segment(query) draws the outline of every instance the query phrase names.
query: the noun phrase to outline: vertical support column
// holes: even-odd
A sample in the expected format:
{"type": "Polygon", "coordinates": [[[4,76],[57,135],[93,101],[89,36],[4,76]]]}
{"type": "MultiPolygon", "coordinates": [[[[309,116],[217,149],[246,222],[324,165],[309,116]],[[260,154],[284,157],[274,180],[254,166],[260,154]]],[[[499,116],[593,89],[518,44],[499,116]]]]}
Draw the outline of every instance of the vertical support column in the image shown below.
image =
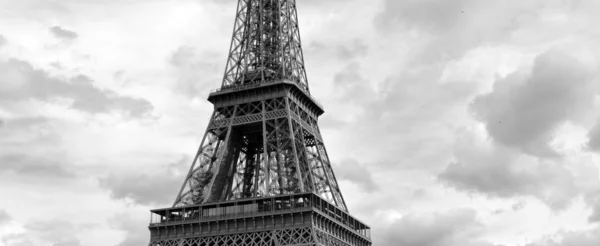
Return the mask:
{"type": "Polygon", "coordinates": [[[280,45],[281,65],[281,73],[282,79],[287,79],[288,77],[286,73],[287,72],[286,67],[287,63],[286,59],[290,58],[286,55],[284,46],[286,45],[286,42],[284,41],[285,37],[282,37],[283,33],[283,25],[282,21],[283,17],[281,11],[281,2],[283,1],[277,1],[278,8],[277,9],[279,10],[277,15],[279,27],[278,39],[280,40],[279,47],[280,45]]]}
{"type": "Polygon", "coordinates": [[[329,172],[333,180],[332,181],[335,185],[336,186],[330,188],[335,188],[335,194],[332,190],[333,195],[335,196],[336,204],[337,206],[341,208],[345,211],[348,212],[348,210],[342,195],[341,196],[341,191],[337,182],[337,180],[334,173],[326,150],[323,144],[321,143],[322,144],[321,148],[318,148],[320,153],[320,149],[322,148],[323,154],[326,159],[327,159],[327,163],[323,163],[325,168],[325,164],[328,169],[327,172],[329,172]]]}
{"type": "Polygon", "coordinates": [[[247,7],[246,0],[239,0],[236,11],[236,15],[233,28],[231,41],[223,79],[222,86],[223,87],[230,85],[238,79],[240,67],[239,60],[239,54],[241,46],[240,42],[242,38],[239,38],[240,34],[243,34],[243,31],[246,20],[247,7]],[[237,56],[234,54],[238,53],[237,56]]]}
{"type": "Polygon", "coordinates": [[[265,72],[264,57],[266,56],[264,47],[263,36],[264,32],[263,27],[263,22],[268,18],[263,15],[263,1],[259,1],[259,14],[258,18],[259,26],[259,34],[258,36],[260,40],[258,41],[260,45],[259,48],[260,65],[260,69],[261,83],[265,81],[265,72]]]}
{"type": "Polygon", "coordinates": [[[242,48],[243,53],[241,54],[241,58],[239,61],[241,66],[239,72],[240,70],[241,75],[239,76],[240,80],[240,84],[244,82],[246,75],[249,70],[248,68],[250,63],[251,50],[249,46],[253,43],[252,36],[257,34],[252,31],[252,15],[257,14],[253,8],[252,3],[256,1],[250,0],[242,0],[246,1],[246,5],[247,11],[244,24],[245,25],[244,30],[244,35],[243,40],[246,41],[241,43],[245,45],[242,48]]]}
{"type": "MultiPolygon", "coordinates": [[[[239,166],[243,162],[239,159],[241,152],[240,143],[233,143],[233,148],[228,151],[234,151],[232,160],[228,164],[230,165],[227,174],[227,178],[225,182],[225,188],[222,193],[221,199],[225,200],[229,200],[230,197],[233,198],[233,182],[235,178],[235,172],[239,166]]],[[[245,155],[243,159],[244,165],[247,165],[247,155],[245,155]]],[[[242,178],[242,184],[243,182],[243,176],[242,178]]]]}
{"type": "Polygon", "coordinates": [[[280,150],[281,145],[280,136],[280,125],[279,121],[282,119],[280,118],[276,119],[275,120],[275,134],[276,142],[275,155],[275,159],[277,166],[277,176],[279,184],[279,195],[283,195],[284,194],[283,189],[283,183],[281,163],[280,153],[281,149],[280,150]]]}
{"type": "MultiPolygon", "coordinates": [[[[254,155],[256,156],[255,165],[254,183],[253,188],[252,197],[258,197],[259,178],[261,167],[261,165],[263,160],[259,151],[256,151],[258,152],[254,155]]],[[[263,123],[264,121],[264,111],[262,116],[263,118],[263,123]]],[[[263,141],[264,143],[264,138],[263,141]]]]}
{"type": "MultiPolygon", "coordinates": [[[[304,136],[304,130],[308,131],[309,133],[315,135],[312,133],[312,129],[305,129],[303,125],[299,124],[298,126],[300,131],[298,137],[298,145],[303,149],[299,154],[305,162],[303,166],[303,172],[305,171],[307,172],[302,174],[308,179],[306,183],[310,186],[305,188],[305,192],[316,192],[316,182],[314,176],[315,176],[311,165],[310,159],[308,158],[308,154],[309,148],[306,144],[306,140],[304,136]]],[[[293,100],[291,97],[289,100],[293,100]]],[[[300,103],[296,105],[301,105],[300,103]]],[[[305,108],[301,110],[306,110],[305,108]]]]}
{"type": "Polygon", "coordinates": [[[304,182],[302,178],[302,171],[300,168],[296,146],[295,132],[294,129],[292,122],[294,120],[292,116],[291,110],[290,108],[289,97],[286,97],[285,100],[287,113],[288,125],[290,132],[290,138],[292,143],[292,147],[296,169],[297,186],[298,184],[299,186],[300,192],[305,192],[304,186],[304,182]]]}
{"type": "Polygon", "coordinates": [[[320,145],[324,144],[320,141],[321,140],[315,139],[315,148],[319,159],[321,163],[321,167],[327,183],[328,188],[329,187],[332,198],[333,199],[335,204],[339,206],[337,199],[334,194],[332,182],[330,179],[329,174],[327,169],[328,161],[327,163],[325,162],[320,150],[319,145],[320,145]]]}
{"type": "Polygon", "coordinates": [[[293,18],[294,25],[295,29],[294,28],[294,33],[297,38],[298,39],[294,41],[297,43],[297,48],[298,50],[296,54],[296,59],[298,59],[300,63],[299,65],[299,69],[298,73],[299,73],[301,87],[305,89],[308,94],[310,94],[309,85],[307,80],[306,69],[305,70],[303,55],[303,51],[301,47],[301,40],[298,22],[296,2],[295,0],[287,0],[292,2],[293,6],[289,14],[291,18],[293,18]]]}
{"type": "Polygon", "coordinates": [[[213,122],[217,112],[216,109],[215,109],[207,126],[205,132],[193,161],[191,165],[185,180],[184,181],[181,187],[177,197],[174,202],[173,207],[174,207],[180,202],[182,197],[182,193],[187,182],[190,187],[190,192],[191,190],[191,184],[189,181],[192,175],[195,166],[199,157],[202,152],[203,148],[202,148],[207,137],[208,136],[210,127],[213,122]]]}
{"type": "Polygon", "coordinates": [[[267,143],[268,141],[267,137],[266,120],[267,122],[266,115],[266,103],[267,102],[263,101],[262,106],[262,113],[263,143],[263,151],[264,175],[263,180],[265,187],[265,196],[268,196],[270,191],[270,165],[268,153],[268,147],[267,143]]]}
{"type": "Polygon", "coordinates": [[[245,155],[245,160],[244,173],[242,176],[242,194],[241,198],[253,197],[253,187],[256,183],[252,182],[255,178],[257,167],[257,162],[259,161],[257,155],[256,151],[255,146],[247,145],[247,151],[245,155]]]}
{"type": "Polygon", "coordinates": [[[289,65],[290,70],[288,76],[292,81],[296,82],[294,77],[298,70],[296,64],[298,63],[294,60],[298,58],[294,55],[295,49],[295,41],[293,36],[290,31],[294,28],[293,24],[290,20],[290,2],[285,0],[278,2],[285,2],[281,5],[286,5],[279,8],[280,10],[282,23],[286,23],[281,25],[286,27],[280,31],[280,35],[286,40],[285,44],[287,45],[287,52],[282,54],[287,59],[286,65],[289,65]]]}
{"type": "MultiPolygon", "coordinates": [[[[219,156],[217,160],[220,162],[218,166],[217,164],[217,169],[221,167],[220,166],[223,162],[223,158],[225,155],[229,150],[229,141],[231,136],[233,123],[236,117],[238,107],[237,104],[234,108],[227,130],[226,136],[224,140],[223,141],[223,148],[218,154],[219,156]]],[[[205,203],[212,200],[210,199],[214,199],[212,190],[214,185],[215,179],[217,178],[218,174],[215,169],[214,171],[213,172],[213,176],[211,179],[210,185],[207,190],[209,193],[204,198],[204,203],[205,203]]],[[[216,168],[214,166],[210,168],[212,169],[216,168]]]]}

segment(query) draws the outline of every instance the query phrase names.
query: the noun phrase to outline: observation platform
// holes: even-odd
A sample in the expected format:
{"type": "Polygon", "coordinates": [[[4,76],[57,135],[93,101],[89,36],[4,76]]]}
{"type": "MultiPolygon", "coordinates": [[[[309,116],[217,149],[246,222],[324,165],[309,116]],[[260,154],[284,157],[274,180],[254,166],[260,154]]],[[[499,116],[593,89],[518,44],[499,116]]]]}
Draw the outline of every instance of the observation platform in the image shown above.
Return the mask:
{"type": "Polygon", "coordinates": [[[277,79],[275,80],[259,81],[237,84],[230,85],[220,88],[212,90],[209,95],[208,100],[217,107],[229,106],[254,101],[263,100],[271,98],[286,96],[286,91],[290,91],[299,97],[303,99],[307,106],[313,110],[317,116],[318,116],[324,113],[324,108],[315,98],[311,96],[309,92],[301,87],[294,81],[287,79],[277,79]]]}
{"type": "Polygon", "coordinates": [[[195,238],[224,235],[277,230],[291,228],[312,228],[318,232],[326,233],[340,241],[352,245],[371,245],[370,234],[370,227],[360,221],[314,193],[300,193],[298,194],[220,202],[181,207],[175,207],[151,210],[151,218],[149,227],[151,234],[151,241],[159,241],[186,238],[195,238]]]}

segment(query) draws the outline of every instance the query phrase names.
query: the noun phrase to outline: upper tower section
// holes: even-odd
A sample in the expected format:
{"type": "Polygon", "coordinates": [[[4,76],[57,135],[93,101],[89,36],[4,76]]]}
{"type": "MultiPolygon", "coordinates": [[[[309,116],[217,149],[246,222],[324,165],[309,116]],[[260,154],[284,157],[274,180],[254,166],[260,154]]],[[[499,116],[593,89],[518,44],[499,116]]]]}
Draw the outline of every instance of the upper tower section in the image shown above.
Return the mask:
{"type": "Polygon", "coordinates": [[[286,80],[295,84],[306,93],[310,94],[305,70],[300,38],[295,0],[239,0],[236,15],[232,39],[221,90],[254,84],[264,84],[272,82],[286,80]]]}

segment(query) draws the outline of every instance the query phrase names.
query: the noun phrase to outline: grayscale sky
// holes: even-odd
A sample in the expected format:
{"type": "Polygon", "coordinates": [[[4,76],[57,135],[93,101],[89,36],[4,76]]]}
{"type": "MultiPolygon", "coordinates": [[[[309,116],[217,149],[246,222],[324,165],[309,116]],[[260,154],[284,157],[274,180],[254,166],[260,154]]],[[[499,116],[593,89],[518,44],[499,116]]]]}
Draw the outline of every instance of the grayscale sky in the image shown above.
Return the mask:
{"type": "MultiPolygon", "coordinates": [[[[327,110],[319,123],[343,193],[352,214],[372,225],[374,246],[600,246],[600,69],[600,1],[590,0],[297,0],[305,59],[312,93],[327,110]]],[[[149,209],[171,205],[213,110],[206,98],[210,90],[220,86],[232,31],[236,0],[0,0],[0,246],[139,246],[148,243],[149,209]]]]}

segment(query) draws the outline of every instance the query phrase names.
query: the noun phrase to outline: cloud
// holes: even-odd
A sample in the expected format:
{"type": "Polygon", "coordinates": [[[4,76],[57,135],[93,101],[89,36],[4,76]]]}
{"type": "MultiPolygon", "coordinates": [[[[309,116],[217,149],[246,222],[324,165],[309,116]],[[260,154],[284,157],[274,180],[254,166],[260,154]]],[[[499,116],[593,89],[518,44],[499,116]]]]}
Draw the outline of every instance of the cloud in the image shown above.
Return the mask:
{"type": "Polygon", "coordinates": [[[183,176],[175,175],[168,173],[157,173],[149,175],[142,174],[136,175],[131,175],[115,174],[111,175],[106,178],[101,179],[101,186],[106,189],[110,190],[111,198],[118,200],[122,199],[129,200],[137,204],[144,205],[166,205],[174,201],[177,190],[183,182],[183,176]]]}
{"type": "MultiPolygon", "coordinates": [[[[593,189],[584,195],[584,199],[588,205],[592,210],[592,212],[588,218],[589,222],[600,222],[600,188],[596,189],[593,189]]],[[[598,173],[597,171],[596,174],[598,173]]]]}
{"type": "Polygon", "coordinates": [[[126,200],[141,205],[169,206],[174,201],[178,191],[184,181],[185,176],[177,172],[184,169],[183,166],[189,165],[187,157],[182,159],[172,164],[165,166],[158,170],[141,173],[137,172],[133,173],[114,173],[104,178],[100,178],[100,184],[102,188],[109,190],[111,198],[118,200],[126,200]]]}
{"type": "Polygon", "coordinates": [[[79,35],[75,32],[68,30],[62,28],[58,26],[54,26],[48,29],[50,30],[50,31],[55,37],[66,40],[71,41],[77,38],[78,36],[79,35]]]}
{"type": "MultiPolygon", "coordinates": [[[[21,117],[5,119],[0,119],[0,137],[5,138],[1,140],[7,140],[11,136],[16,136],[19,134],[16,132],[25,132],[29,133],[34,132],[43,132],[51,135],[50,132],[45,132],[47,126],[48,128],[53,119],[48,118],[40,116],[24,116],[26,117],[21,117]],[[2,128],[6,128],[3,131],[2,128]]],[[[0,140],[0,145],[7,142],[0,140]]],[[[22,137],[24,135],[18,135],[22,137]]],[[[54,136],[57,138],[59,136],[54,136]]]]}
{"type": "Polygon", "coordinates": [[[8,43],[7,39],[2,35],[0,35],[0,48],[1,48],[8,43]]]}
{"type": "Polygon", "coordinates": [[[543,239],[533,243],[528,244],[525,246],[595,246],[600,245],[600,228],[595,228],[590,230],[580,231],[561,232],[554,235],[550,238],[543,239]],[[556,240],[557,237],[561,238],[561,240],[556,240]]]}
{"type": "Polygon", "coordinates": [[[405,0],[387,0],[383,11],[376,17],[376,22],[380,28],[393,28],[394,25],[405,23],[411,25],[421,27],[433,31],[447,30],[457,24],[461,18],[466,18],[464,14],[465,7],[473,3],[472,0],[445,1],[441,0],[421,1],[405,0]]]}
{"type": "Polygon", "coordinates": [[[0,102],[5,101],[19,101],[33,99],[51,103],[57,99],[68,99],[72,101],[71,108],[91,113],[107,113],[116,110],[123,112],[132,117],[142,117],[150,113],[153,109],[152,105],[148,100],[122,96],[111,90],[97,88],[89,77],[81,75],[68,79],[51,77],[47,72],[33,68],[28,62],[15,59],[11,59],[7,61],[0,61],[0,102]]]}
{"type": "Polygon", "coordinates": [[[25,231],[21,233],[15,233],[2,236],[2,242],[8,245],[23,246],[42,245],[38,243],[44,242],[43,245],[62,246],[80,246],[82,245],[78,238],[74,235],[78,235],[80,231],[75,224],[68,221],[56,219],[50,220],[35,220],[27,222],[24,226],[25,231]]]}
{"type": "Polygon", "coordinates": [[[58,242],[53,244],[53,246],[80,246],[82,245],[80,241],[76,239],[70,239],[66,241],[60,241],[58,242]]]}
{"type": "Polygon", "coordinates": [[[536,197],[555,209],[562,209],[567,207],[574,198],[581,194],[580,190],[584,187],[577,183],[579,179],[584,180],[574,170],[583,170],[587,173],[598,169],[593,165],[579,159],[567,160],[569,159],[546,160],[527,155],[510,148],[499,146],[490,141],[479,139],[485,137],[477,136],[477,132],[463,132],[458,134],[459,138],[455,144],[454,159],[438,176],[439,180],[446,184],[459,190],[470,192],[476,192],[490,196],[507,198],[525,195],[536,197]]]}
{"type": "MultiPolygon", "coordinates": [[[[3,167],[6,170],[10,169],[12,174],[19,173],[26,170],[31,166],[44,166],[51,168],[70,169],[70,162],[65,160],[62,150],[60,149],[63,135],[57,130],[57,126],[60,125],[60,121],[51,118],[36,116],[28,116],[24,117],[10,118],[4,120],[4,125],[0,124],[0,159],[10,162],[3,167]]],[[[0,170],[4,169],[0,166],[0,170]]],[[[56,176],[48,176],[54,178],[56,176]]]]}
{"type": "Polygon", "coordinates": [[[318,42],[312,42],[306,46],[304,52],[313,54],[317,54],[322,57],[334,57],[341,61],[345,62],[357,59],[366,57],[369,51],[369,47],[364,41],[357,39],[353,40],[348,40],[349,42],[345,44],[330,44],[318,42]]]}
{"type": "Polygon", "coordinates": [[[333,118],[331,114],[326,114],[323,116],[319,117],[318,124],[321,129],[337,129],[344,126],[345,124],[346,123],[342,120],[338,119],[334,117],[333,118]]]}
{"type": "Polygon", "coordinates": [[[2,235],[0,239],[0,241],[6,245],[15,246],[35,246],[35,244],[25,235],[21,233],[13,233],[9,234],[2,235]]]}
{"type": "Polygon", "coordinates": [[[54,246],[80,246],[81,244],[77,238],[73,235],[78,235],[77,231],[77,227],[69,221],[57,219],[51,220],[38,220],[29,222],[25,224],[25,228],[28,232],[26,233],[48,242],[52,242],[54,246]]]}
{"type": "Polygon", "coordinates": [[[493,91],[475,99],[471,108],[477,119],[484,123],[489,134],[496,141],[506,146],[517,148],[527,153],[548,158],[558,154],[548,146],[548,142],[553,139],[553,134],[558,127],[565,122],[575,119],[586,112],[589,106],[593,104],[594,92],[591,88],[592,84],[591,74],[577,59],[559,50],[553,49],[538,56],[534,61],[533,68],[529,71],[524,69],[495,82],[493,91]]]}
{"type": "Polygon", "coordinates": [[[339,163],[341,165],[335,169],[335,173],[338,178],[350,181],[354,183],[367,192],[374,192],[379,190],[378,185],[374,181],[372,176],[373,176],[369,169],[365,166],[353,159],[347,159],[339,163]]]}
{"type": "Polygon", "coordinates": [[[440,180],[451,186],[461,190],[508,198],[521,195],[531,195],[540,199],[552,207],[557,209],[566,207],[574,197],[578,194],[573,175],[561,163],[551,162],[542,162],[531,157],[520,155],[509,150],[495,150],[490,153],[473,153],[469,154],[463,153],[463,156],[458,156],[458,161],[450,164],[439,176],[440,180]]]}
{"type": "Polygon", "coordinates": [[[43,182],[43,180],[52,179],[59,179],[61,180],[72,179],[76,176],[70,169],[68,164],[58,160],[44,156],[31,155],[15,153],[0,154],[0,172],[0,176],[11,175],[16,175],[22,177],[29,177],[34,178],[39,182],[43,182]]]}
{"type": "MultiPolygon", "coordinates": [[[[41,117],[37,116],[39,117],[26,117],[11,119],[4,122],[8,127],[22,128],[37,127],[38,127],[43,124],[49,122],[49,118],[41,117]]],[[[1,118],[0,121],[2,121],[1,118]]]]}
{"type": "Polygon", "coordinates": [[[359,63],[355,62],[350,62],[345,68],[338,72],[334,75],[333,82],[337,90],[337,95],[340,96],[340,100],[346,102],[354,104],[362,104],[362,106],[366,106],[365,104],[376,97],[374,95],[375,93],[373,89],[371,88],[368,80],[362,77],[360,70],[361,68],[359,63]]]}
{"type": "Polygon", "coordinates": [[[217,53],[209,51],[199,51],[195,48],[190,46],[181,46],[170,56],[169,63],[176,71],[178,78],[174,90],[190,98],[203,97],[207,97],[209,91],[220,86],[222,72],[218,69],[222,67],[216,65],[221,63],[223,58],[226,54],[217,53]]]}
{"type": "Polygon", "coordinates": [[[8,214],[6,210],[2,209],[0,209],[0,226],[1,226],[12,221],[12,219],[10,215],[8,214]]]}
{"type": "MultiPolygon", "coordinates": [[[[450,83],[440,84],[441,70],[437,67],[403,70],[397,74],[385,77],[385,81],[375,90],[366,78],[371,78],[367,75],[362,75],[352,63],[334,76],[337,80],[335,96],[330,96],[337,99],[332,106],[336,110],[329,110],[324,119],[328,130],[327,134],[331,134],[331,128],[339,131],[341,135],[335,135],[338,143],[343,143],[343,149],[338,150],[338,155],[346,155],[359,161],[372,163],[368,169],[382,174],[403,169],[427,169],[441,166],[451,154],[452,134],[451,127],[462,124],[463,111],[468,98],[477,88],[469,83],[450,83]],[[356,149],[351,153],[341,152],[348,149],[356,149]],[[335,126],[340,121],[346,123],[335,126]]],[[[334,151],[338,147],[329,145],[334,151]]]]}
{"type": "Polygon", "coordinates": [[[599,119],[595,126],[589,131],[588,136],[589,140],[587,144],[587,146],[589,149],[597,152],[600,153],[600,119],[599,119]]]}
{"type": "Polygon", "coordinates": [[[397,245],[408,246],[452,246],[456,245],[475,246],[491,246],[492,244],[477,239],[480,235],[482,231],[482,225],[476,220],[476,211],[469,209],[456,209],[440,213],[411,213],[394,222],[383,232],[382,241],[376,243],[383,246],[393,246],[397,245]]]}
{"type": "Polygon", "coordinates": [[[460,57],[467,51],[473,48],[491,44],[499,44],[511,41],[511,34],[521,28],[526,27],[538,21],[534,10],[542,9],[543,3],[539,1],[521,1],[517,3],[497,1],[458,0],[454,1],[436,0],[384,0],[383,8],[374,19],[374,24],[379,33],[385,36],[403,35],[402,39],[409,42],[414,56],[411,60],[417,64],[427,65],[446,61],[460,57]]]}
{"type": "Polygon", "coordinates": [[[346,60],[346,61],[354,59],[359,58],[365,57],[368,54],[369,48],[363,41],[356,39],[358,40],[354,40],[352,43],[345,45],[338,45],[336,48],[337,57],[341,60],[346,60]]]}
{"type": "Polygon", "coordinates": [[[116,246],[135,246],[144,245],[148,244],[150,236],[148,228],[145,226],[140,226],[148,223],[148,215],[146,210],[142,213],[136,213],[133,215],[130,213],[121,213],[116,215],[109,219],[109,223],[112,228],[126,232],[126,236],[124,240],[116,246]]]}

